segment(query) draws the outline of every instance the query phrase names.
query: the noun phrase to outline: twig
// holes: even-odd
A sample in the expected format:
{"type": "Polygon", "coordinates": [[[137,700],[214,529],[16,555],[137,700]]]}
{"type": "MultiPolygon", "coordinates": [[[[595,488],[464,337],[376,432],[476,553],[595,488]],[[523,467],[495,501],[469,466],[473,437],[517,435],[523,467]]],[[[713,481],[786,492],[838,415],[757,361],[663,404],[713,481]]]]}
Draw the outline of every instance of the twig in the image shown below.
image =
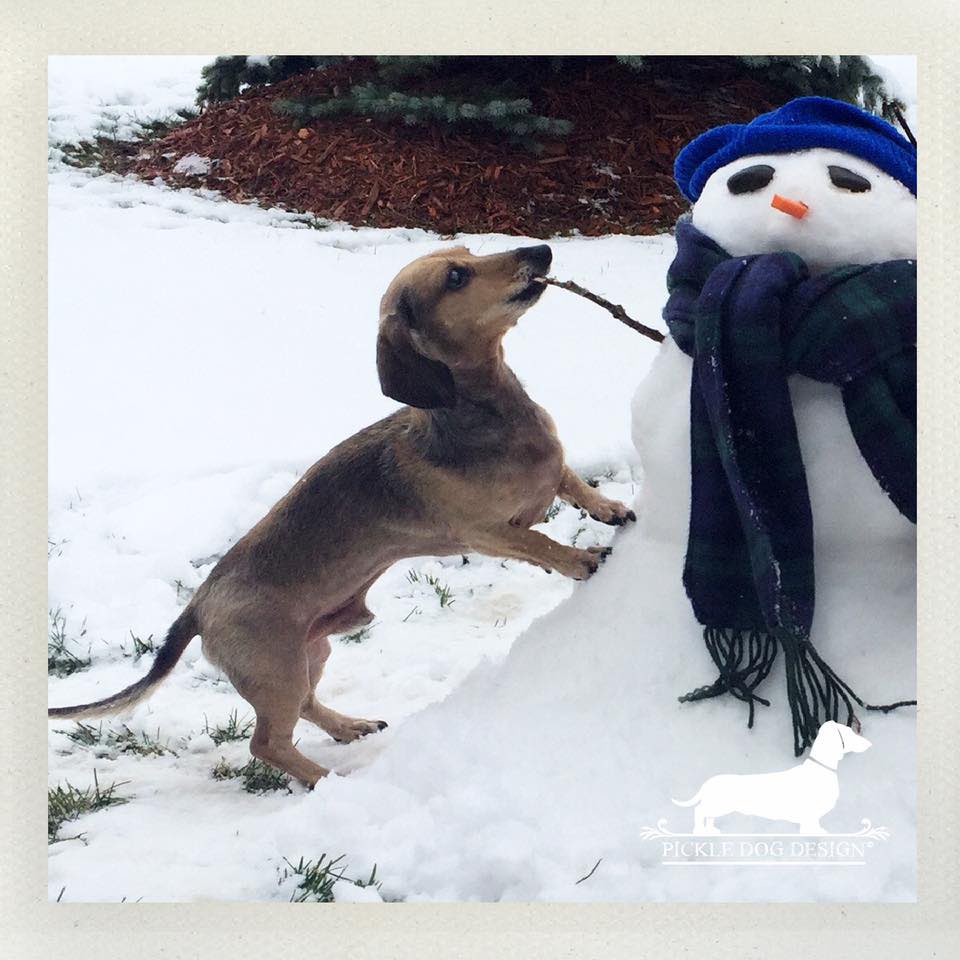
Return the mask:
{"type": "Polygon", "coordinates": [[[591,292],[573,281],[560,281],[546,276],[544,279],[547,284],[557,286],[579,295],[604,308],[616,318],[632,329],[657,342],[664,341],[664,335],[655,329],[640,323],[629,316],[621,305],[615,304],[591,292]]]}
{"type": "Polygon", "coordinates": [[[579,884],[590,878],[596,870],[602,861],[601,857],[596,863],[589,873],[580,879],[576,881],[575,885],[579,884]]]}
{"type": "Polygon", "coordinates": [[[904,130],[913,147],[917,147],[917,141],[905,119],[904,115],[896,104],[892,104],[892,108],[901,126],[904,130]]]}

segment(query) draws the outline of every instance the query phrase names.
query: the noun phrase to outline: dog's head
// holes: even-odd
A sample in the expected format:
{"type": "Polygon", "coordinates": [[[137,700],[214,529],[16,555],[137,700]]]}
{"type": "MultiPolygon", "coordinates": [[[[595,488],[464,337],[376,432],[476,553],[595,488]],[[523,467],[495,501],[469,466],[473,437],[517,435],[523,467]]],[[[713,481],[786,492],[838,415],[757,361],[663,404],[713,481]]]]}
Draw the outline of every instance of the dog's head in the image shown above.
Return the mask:
{"type": "Polygon", "coordinates": [[[473,256],[465,247],[449,248],[422,257],[405,266],[391,283],[381,301],[377,356],[378,373],[384,394],[405,404],[425,408],[452,406],[456,401],[456,371],[472,369],[498,357],[502,338],[528,308],[538,300],[546,285],[542,279],[549,269],[553,254],[546,244],[485,256],[473,256]]]}
{"type": "Polygon", "coordinates": [[[835,721],[829,720],[822,724],[818,732],[813,748],[819,753],[824,753],[837,759],[850,752],[860,753],[870,748],[871,742],[848,726],[835,721]]]}

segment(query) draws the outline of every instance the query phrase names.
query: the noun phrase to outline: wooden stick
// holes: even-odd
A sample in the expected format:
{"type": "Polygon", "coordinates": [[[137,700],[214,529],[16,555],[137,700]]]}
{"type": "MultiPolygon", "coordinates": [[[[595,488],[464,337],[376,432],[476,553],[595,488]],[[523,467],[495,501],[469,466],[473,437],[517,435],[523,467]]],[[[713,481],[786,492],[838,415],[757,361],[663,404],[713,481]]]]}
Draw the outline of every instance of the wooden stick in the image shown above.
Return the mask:
{"type": "Polygon", "coordinates": [[[664,335],[655,329],[640,323],[629,316],[621,305],[615,304],[591,292],[573,281],[560,281],[546,276],[544,280],[548,284],[562,288],[579,295],[604,308],[616,318],[632,329],[657,342],[664,341],[664,335]]]}
{"type": "Polygon", "coordinates": [[[595,864],[589,873],[575,882],[575,886],[579,884],[590,878],[596,870],[602,861],[601,857],[595,864]]]}
{"type": "Polygon", "coordinates": [[[893,105],[893,110],[901,126],[904,130],[909,140],[914,147],[917,147],[917,141],[910,128],[901,110],[895,105],[893,105]]]}

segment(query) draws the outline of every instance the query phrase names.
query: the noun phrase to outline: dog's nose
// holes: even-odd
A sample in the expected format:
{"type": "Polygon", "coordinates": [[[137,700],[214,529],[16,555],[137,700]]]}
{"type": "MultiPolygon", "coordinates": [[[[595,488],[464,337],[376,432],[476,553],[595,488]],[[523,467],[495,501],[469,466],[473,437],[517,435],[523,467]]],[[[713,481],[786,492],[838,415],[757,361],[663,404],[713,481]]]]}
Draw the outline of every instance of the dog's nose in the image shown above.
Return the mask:
{"type": "Polygon", "coordinates": [[[522,262],[530,264],[536,270],[541,273],[546,273],[551,265],[552,259],[552,251],[549,245],[541,244],[541,245],[519,248],[516,252],[517,258],[522,262]]]}

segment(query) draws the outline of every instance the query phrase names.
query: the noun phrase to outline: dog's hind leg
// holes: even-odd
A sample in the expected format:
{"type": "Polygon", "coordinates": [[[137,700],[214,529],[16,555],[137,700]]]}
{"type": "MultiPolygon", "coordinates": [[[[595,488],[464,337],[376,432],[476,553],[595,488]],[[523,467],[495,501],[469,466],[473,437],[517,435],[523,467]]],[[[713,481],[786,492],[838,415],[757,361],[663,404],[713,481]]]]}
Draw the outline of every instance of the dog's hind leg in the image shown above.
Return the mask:
{"type": "Polygon", "coordinates": [[[311,787],[328,774],[328,770],[303,755],[293,743],[293,732],[299,717],[300,705],[309,692],[307,665],[304,661],[296,676],[279,672],[271,676],[268,682],[235,683],[239,692],[250,702],[256,713],[256,726],[251,740],[250,751],[255,758],[282,770],[311,787]]]}
{"type": "Polygon", "coordinates": [[[256,725],[249,750],[254,757],[282,770],[311,787],[328,774],[329,770],[312,761],[300,752],[293,743],[293,732],[298,716],[291,716],[291,711],[265,712],[257,709],[256,725]]]}
{"type": "MultiPolygon", "coordinates": [[[[310,693],[308,662],[301,643],[297,643],[292,632],[285,636],[278,630],[277,642],[270,644],[257,644],[251,640],[232,644],[233,657],[220,659],[225,671],[240,695],[251,704],[256,714],[256,723],[250,746],[252,756],[281,770],[311,786],[330,772],[302,754],[293,744],[293,732],[299,717],[301,704],[310,693]]],[[[243,632],[238,628],[233,636],[240,636],[243,632]]]]}

